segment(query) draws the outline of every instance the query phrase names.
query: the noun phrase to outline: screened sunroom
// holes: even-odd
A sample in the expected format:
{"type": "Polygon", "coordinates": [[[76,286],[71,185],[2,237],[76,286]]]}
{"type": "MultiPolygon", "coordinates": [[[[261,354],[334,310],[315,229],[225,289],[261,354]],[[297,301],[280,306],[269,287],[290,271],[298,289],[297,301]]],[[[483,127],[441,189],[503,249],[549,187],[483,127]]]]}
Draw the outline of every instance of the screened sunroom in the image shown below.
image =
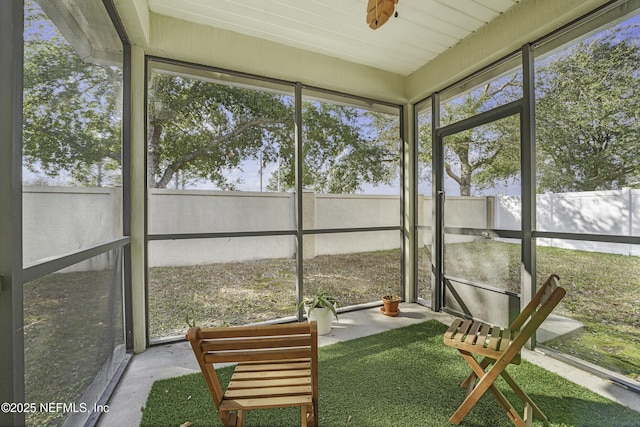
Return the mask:
{"type": "MultiPolygon", "coordinates": [[[[630,389],[640,391],[640,116],[640,1],[566,0],[398,0],[394,16],[374,30],[366,22],[367,0],[295,1],[49,0],[0,0],[0,342],[0,402],[106,403],[131,359],[153,346],[180,341],[190,320],[207,327],[303,321],[302,299],[321,291],[337,298],[344,313],[379,307],[382,295],[399,295],[405,304],[506,326],[514,319],[549,274],[557,273],[568,294],[530,346],[630,389]]],[[[100,414],[63,409],[46,412],[12,411],[0,413],[0,425],[92,425],[100,414]]]]}

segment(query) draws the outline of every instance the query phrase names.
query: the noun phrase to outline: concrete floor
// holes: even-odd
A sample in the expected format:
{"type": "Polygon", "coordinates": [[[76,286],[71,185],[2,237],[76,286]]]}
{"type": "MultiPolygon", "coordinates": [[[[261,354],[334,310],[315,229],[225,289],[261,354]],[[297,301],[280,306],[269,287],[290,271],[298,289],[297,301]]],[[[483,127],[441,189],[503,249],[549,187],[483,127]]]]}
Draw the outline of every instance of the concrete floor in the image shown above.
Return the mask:
{"type": "MultiPolygon", "coordinates": [[[[108,404],[109,412],[103,414],[97,425],[103,427],[139,426],[148,394],[154,381],[165,378],[188,374],[200,371],[187,341],[153,347],[142,353],[134,356],[108,404]]],[[[333,323],[331,334],[319,337],[319,345],[325,345],[378,333],[383,331],[433,319],[449,324],[452,318],[448,315],[433,312],[428,308],[418,304],[404,303],[400,305],[401,314],[396,317],[382,316],[378,307],[340,314],[339,320],[333,323]]],[[[618,385],[539,353],[523,350],[523,358],[604,396],[640,412],[640,394],[629,391],[618,385]]]]}

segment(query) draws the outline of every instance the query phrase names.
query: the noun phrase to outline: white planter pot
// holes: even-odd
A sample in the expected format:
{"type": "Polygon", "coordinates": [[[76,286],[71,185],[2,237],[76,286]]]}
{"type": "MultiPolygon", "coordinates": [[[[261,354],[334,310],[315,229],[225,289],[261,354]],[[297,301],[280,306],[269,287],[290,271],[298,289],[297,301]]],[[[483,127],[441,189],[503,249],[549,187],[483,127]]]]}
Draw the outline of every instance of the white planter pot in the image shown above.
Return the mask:
{"type": "Polygon", "coordinates": [[[332,325],[333,318],[333,314],[330,308],[326,307],[316,307],[307,315],[309,323],[310,321],[317,321],[318,335],[325,335],[330,333],[332,325]]]}

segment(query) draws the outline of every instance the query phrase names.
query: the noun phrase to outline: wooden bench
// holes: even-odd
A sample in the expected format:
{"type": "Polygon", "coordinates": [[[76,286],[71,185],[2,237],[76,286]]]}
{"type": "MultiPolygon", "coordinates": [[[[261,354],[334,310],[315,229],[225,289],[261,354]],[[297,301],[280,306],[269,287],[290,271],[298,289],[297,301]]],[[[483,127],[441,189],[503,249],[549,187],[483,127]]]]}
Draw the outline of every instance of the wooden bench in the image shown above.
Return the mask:
{"type": "Polygon", "coordinates": [[[460,385],[467,388],[466,398],[449,420],[454,424],[459,424],[484,393],[489,390],[514,424],[519,427],[530,426],[533,417],[547,421],[546,417],[530,398],[517,384],[505,369],[510,364],[519,364],[521,359],[520,353],[522,348],[546,318],[565,295],[565,291],[559,284],[559,276],[551,275],[520,314],[508,328],[492,326],[476,320],[455,318],[444,336],[444,343],[457,349],[473,371],[460,385]],[[503,394],[493,383],[501,375],[524,404],[524,417],[520,416],[503,394]],[[481,361],[477,361],[474,355],[484,357],[481,361]],[[484,371],[490,366],[489,371],[484,371]]]}
{"type": "Polygon", "coordinates": [[[225,328],[191,328],[188,333],[188,337],[224,427],[242,427],[244,423],[244,410],[259,409],[282,407],[301,407],[301,426],[316,427],[318,418],[318,370],[317,347],[317,322],[306,323],[233,327],[225,328]],[[230,362],[237,364],[227,389],[223,390],[213,364],[230,362]]]}

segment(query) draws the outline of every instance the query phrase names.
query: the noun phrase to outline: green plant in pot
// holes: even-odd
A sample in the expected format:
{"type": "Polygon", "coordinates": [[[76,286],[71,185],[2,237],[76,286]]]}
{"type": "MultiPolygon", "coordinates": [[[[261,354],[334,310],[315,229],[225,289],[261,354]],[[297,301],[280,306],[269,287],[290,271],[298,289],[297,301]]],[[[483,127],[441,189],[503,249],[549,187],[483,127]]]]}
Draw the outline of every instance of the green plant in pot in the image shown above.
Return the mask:
{"type": "Polygon", "coordinates": [[[300,307],[304,306],[307,315],[308,321],[316,321],[318,325],[318,335],[327,335],[331,330],[331,326],[333,317],[338,318],[336,307],[339,307],[339,302],[334,297],[330,296],[319,290],[318,290],[314,296],[306,297],[300,302],[300,307]]]}

